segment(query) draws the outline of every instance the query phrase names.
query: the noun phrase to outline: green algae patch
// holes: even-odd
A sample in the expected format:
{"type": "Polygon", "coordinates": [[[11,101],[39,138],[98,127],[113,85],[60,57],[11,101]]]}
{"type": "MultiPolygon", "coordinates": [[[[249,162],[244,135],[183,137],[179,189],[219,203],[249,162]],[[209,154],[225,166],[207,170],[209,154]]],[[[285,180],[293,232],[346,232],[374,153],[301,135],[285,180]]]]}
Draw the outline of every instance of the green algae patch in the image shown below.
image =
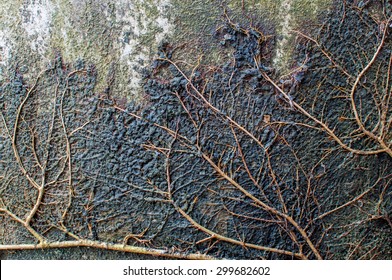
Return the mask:
{"type": "Polygon", "coordinates": [[[321,10],[327,9],[330,1],[290,0],[275,1],[271,0],[249,1],[231,0],[227,1],[153,0],[128,1],[124,0],[114,2],[106,0],[100,1],[73,0],[69,1],[62,0],[57,2],[43,1],[21,1],[1,2],[0,7],[3,12],[1,16],[0,49],[0,67],[6,67],[7,61],[22,62],[36,74],[60,52],[65,61],[88,61],[96,66],[99,74],[96,86],[98,91],[110,91],[114,95],[130,100],[142,100],[140,85],[142,79],[141,70],[149,66],[149,62],[156,54],[156,49],[162,40],[170,41],[174,45],[185,44],[182,57],[191,62],[195,62],[202,53],[206,61],[217,63],[224,61],[231,54],[216,46],[216,39],[213,34],[221,25],[225,18],[225,10],[234,22],[247,21],[268,26],[267,34],[276,35],[276,51],[275,66],[279,69],[287,69],[293,49],[293,36],[289,33],[289,29],[298,27],[303,20],[315,19],[321,10]]]}
{"type": "Polygon", "coordinates": [[[4,68],[1,72],[13,61],[17,63],[28,61],[27,65],[37,73],[41,70],[55,57],[59,54],[67,61],[88,61],[96,66],[99,73],[96,86],[98,91],[111,91],[113,95],[120,96],[127,99],[140,99],[140,86],[141,78],[140,69],[148,66],[160,41],[172,32],[173,24],[168,20],[171,7],[170,1],[115,1],[94,1],[75,0],[71,1],[57,1],[53,3],[49,1],[10,1],[13,3],[2,3],[0,7],[2,11],[0,27],[0,67],[4,68]]]}
{"type": "MultiPolygon", "coordinates": [[[[274,58],[274,67],[283,75],[290,70],[295,43],[295,36],[290,32],[294,29],[302,28],[305,23],[315,22],[319,15],[331,8],[333,0],[322,1],[298,0],[278,0],[242,1],[238,0],[226,1],[213,1],[205,3],[205,1],[183,1],[175,0],[172,1],[174,9],[171,15],[175,17],[176,27],[173,38],[176,41],[183,42],[192,40],[197,41],[203,41],[199,45],[199,49],[195,49],[192,53],[198,52],[204,54],[206,61],[213,62],[219,62],[225,59],[228,53],[223,53],[220,49],[215,47],[215,42],[216,38],[213,38],[214,28],[219,29],[221,22],[227,20],[225,16],[229,15],[232,21],[238,23],[250,23],[256,26],[263,26],[266,35],[272,35],[275,39],[276,48],[274,58]]],[[[193,61],[197,57],[192,57],[193,61]]]]}

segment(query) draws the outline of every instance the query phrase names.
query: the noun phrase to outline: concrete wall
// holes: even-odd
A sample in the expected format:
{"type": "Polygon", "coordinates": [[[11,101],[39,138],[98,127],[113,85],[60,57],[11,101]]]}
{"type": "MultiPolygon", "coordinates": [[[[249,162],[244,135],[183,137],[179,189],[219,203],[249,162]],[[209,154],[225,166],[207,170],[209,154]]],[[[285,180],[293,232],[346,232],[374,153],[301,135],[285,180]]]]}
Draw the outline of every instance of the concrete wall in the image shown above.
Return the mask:
{"type": "Polygon", "coordinates": [[[134,99],[140,96],[140,82],[141,76],[137,70],[148,65],[156,52],[157,45],[165,38],[172,42],[181,43],[194,40],[193,46],[199,46],[191,51],[202,52],[208,51],[208,55],[212,58],[217,57],[213,49],[205,49],[211,39],[211,35],[221,19],[225,7],[232,11],[233,16],[247,14],[253,17],[255,21],[268,22],[277,33],[277,45],[275,63],[277,68],[284,70],[288,65],[293,40],[289,31],[305,20],[314,19],[320,11],[327,9],[330,1],[290,0],[270,0],[248,1],[235,0],[227,1],[224,5],[218,0],[203,1],[177,0],[121,0],[117,1],[101,0],[9,0],[0,2],[0,79],[4,78],[2,74],[7,67],[17,64],[19,69],[32,78],[49,63],[56,55],[61,54],[65,62],[71,63],[80,60],[94,64],[97,68],[99,74],[97,90],[101,91],[111,82],[114,95],[134,99]]]}
{"type": "MultiPolygon", "coordinates": [[[[200,83],[222,112],[245,127],[249,125],[256,136],[252,139],[243,138],[243,147],[248,147],[250,168],[257,174],[264,172],[267,199],[282,207],[273,190],[272,176],[282,181],[289,212],[304,224],[327,258],[391,258],[391,211],[390,156],[377,146],[378,139],[358,137],[351,104],[356,102],[367,127],[381,127],[392,113],[388,106],[379,107],[377,100],[388,100],[390,82],[390,52],[392,41],[383,33],[392,8],[388,1],[322,1],[300,0],[122,0],[118,1],[98,0],[9,0],[0,2],[0,84],[4,93],[0,92],[0,178],[5,182],[0,194],[7,197],[10,206],[22,217],[26,211],[24,203],[36,200],[37,193],[20,173],[14,150],[19,148],[32,174],[38,176],[39,159],[31,150],[54,159],[48,175],[61,171],[51,188],[63,196],[52,196],[51,189],[45,198],[55,202],[45,204],[33,225],[55,241],[60,235],[46,228],[65,217],[60,211],[68,211],[66,223],[80,236],[107,242],[121,242],[128,233],[149,231],[147,235],[156,237],[154,246],[182,244],[177,237],[181,234],[190,240],[199,240],[195,228],[173,214],[174,208],[149,188],[153,185],[167,188],[166,157],[144,147],[144,143],[158,143],[164,147],[173,147],[173,140],[157,124],[179,124],[190,140],[200,132],[206,155],[215,155],[217,161],[235,167],[245,160],[226,146],[237,147],[241,141],[233,138],[233,128],[225,122],[217,121],[207,105],[190,98],[187,111],[181,100],[190,96],[185,78],[166,64],[146,81],[145,94],[149,104],[141,114],[145,119],[130,117],[123,110],[126,101],[143,99],[141,68],[151,65],[161,42],[166,41],[177,47],[174,57],[192,63],[203,53],[204,57],[200,83]],[[259,65],[265,67],[282,87],[290,86],[286,100],[253,66],[256,57],[263,61],[259,65]],[[352,83],[377,48],[377,59],[353,88],[352,83]],[[323,48],[297,37],[292,33],[296,28],[315,37],[323,48]],[[54,67],[41,77],[36,90],[22,101],[38,74],[50,64],[54,67]],[[309,61],[290,76],[294,84],[282,78],[295,66],[296,61],[309,61]],[[254,139],[260,139],[269,150],[268,161],[263,160],[264,149],[252,144],[254,139]],[[80,69],[83,63],[87,73],[64,79],[71,69],[80,69]],[[71,197],[69,181],[77,182],[76,195],[71,197]],[[109,87],[113,98],[98,98],[109,87]],[[260,43],[258,30],[272,39],[260,43]],[[8,134],[7,127],[16,127],[14,139],[8,134]],[[312,130],[315,118],[325,125],[312,130]],[[192,124],[190,110],[201,119],[192,124]],[[336,10],[318,21],[332,6],[336,10]],[[124,102],[116,109],[111,100],[124,102]],[[58,199],[72,197],[72,207],[68,208],[68,200],[58,199]],[[218,41],[233,35],[232,42],[218,41]],[[379,47],[383,37],[387,38],[381,51],[379,47]],[[299,113],[300,106],[312,116],[299,113]],[[67,128],[70,132],[72,144],[68,144],[67,128]],[[61,140],[51,142],[53,133],[61,140]],[[337,143],[331,135],[339,138],[344,145],[337,143]],[[232,26],[224,25],[226,15],[232,26]],[[237,23],[244,23],[245,29],[237,28],[237,23]],[[56,94],[59,89],[65,89],[63,95],[56,94]],[[258,168],[268,163],[269,168],[258,168]],[[144,191],[151,193],[147,198],[144,191]]],[[[221,200],[214,204],[212,195],[204,195],[205,185],[213,185],[218,189],[229,190],[223,180],[204,182],[206,175],[216,173],[190,149],[189,157],[182,155],[183,147],[180,141],[174,141],[181,153],[171,155],[172,170],[179,170],[171,180],[183,189],[175,198],[185,210],[204,218],[207,212],[215,216],[211,226],[216,232],[238,238],[237,226],[231,218],[220,214],[221,200]]],[[[9,258],[107,258],[106,254],[79,249],[61,250],[10,253],[9,258]]],[[[270,230],[262,224],[247,226],[243,228],[258,234],[250,235],[257,243],[291,249],[277,229],[288,231],[279,225],[270,230]]],[[[0,215],[0,239],[5,244],[31,238],[19,224],[0,215]]],[[[219,243],[219,257],[254,257],[250,251],[239,246],[235,250],[219,243]]],[[[241,205],[233,207],[247,216],[256,214],[241,205]]],[[[382,130],[381,134],[391,143],[392,134],[382,130]]],[[[109,258],[129,258],[122,253],[109,258]]],[[[187,64],[184,71],[194,68],[187,64]]]]}

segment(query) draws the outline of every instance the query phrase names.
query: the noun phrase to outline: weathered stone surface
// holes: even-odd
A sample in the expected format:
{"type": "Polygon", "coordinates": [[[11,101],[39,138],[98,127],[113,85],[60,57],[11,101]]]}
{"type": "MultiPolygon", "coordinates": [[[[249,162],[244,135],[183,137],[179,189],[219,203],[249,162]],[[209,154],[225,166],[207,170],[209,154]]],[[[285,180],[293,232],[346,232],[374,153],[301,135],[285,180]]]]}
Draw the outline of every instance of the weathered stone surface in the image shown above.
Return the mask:
{"type": "Polygon", "coordinates": [[[197,48],[191,50],[200,53],[209,50],[208,56],[212,59],[218,55],[204,44],[211,43],[210,39],[222,16],[224,6],[231,10],[235,17],[244,11],[254,17],[255,22],[268,22],[277,33],[278,39],[275,62],[276,66],[283,70],[287,68],[293,44],[293,38],[289,31],[305,19],[315,19],[319,11],[327,9],[329,1],[289,0],[283,1],[265,0],[254,3],[249,1],[231,0],[225,6],[219,1],[138,0],[134,1],[125,0],[117,1],[101,0],[97,1],[79,0],[66,1],[60,0],[15,0],[0,2],[1,19],[0,26],[0,61],[2,70],[13,63],[17,63],[31,77],[37,75],[57,54],[61,54],[65,61],[83,60],[96,66],[99,74],[97,89],[103,91],[110,84],[115,95],[135,99],[140,98],[140,74],[137,70],[148,65],[156,53],[157,46],[165,38],[169,38],[173,41],[182,42],[193,41],[197,48]]]}
{"type": "MultiPolygon", "coordinates": [[[[205,254],[219,258],[272,258],[384,259],[391,257],[391,136],[392,110],[390,105],[391,41],[389,31],[392,8],[389,3],[350,1],[343,2],[294,0],[278,1],[156,1],[42,1],[1,2],[0,43],[1,50],[0,81],[0,202],[0,245],[34,244],[45,239],[49,244],[68,244],[69,240],[81,239],[100,248],[103,243],[118,246],[134,245],[163,251],[168,255],[180,252],[205,254]]],[[[63,250],[44,251],[46,258],[128,258],[128,255],[96,251],[89,257],[87,249],[63,250]]],[[[40,253],[10,252],[9,258],[36,258],[40,253]]]]}

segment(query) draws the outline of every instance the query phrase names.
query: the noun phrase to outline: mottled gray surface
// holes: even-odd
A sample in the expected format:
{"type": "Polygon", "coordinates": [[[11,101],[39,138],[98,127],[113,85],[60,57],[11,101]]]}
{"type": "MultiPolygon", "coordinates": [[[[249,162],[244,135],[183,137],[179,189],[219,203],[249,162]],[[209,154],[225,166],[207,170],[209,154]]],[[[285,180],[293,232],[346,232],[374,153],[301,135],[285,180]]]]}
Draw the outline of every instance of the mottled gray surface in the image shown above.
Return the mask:
{"type": "MultiPolygon", "coordinates": [[[[60,52],[65,61],[74,61],[81,59],[94,64],[98,69],[99,74],[97,90],[105,90],[107,83],[111,83],[113,91],[116,95],[130,99],[140,99],[140,74],[135,69],[148,66],[152,58],[156,53],[157,46],[163,38],[174,38],[182,43],[188,42],[191,50],[201,54],[204,50],[196,46],[206,42],[216,27],[223,13],[222,1],[216,0],[209,1],[143,0],[132,1],[126,0],[115,1],[103,0],[96,1],[78,0],[67,1],[61,0],[13,0],[0,2],[0,66],[0,76],[7,66],[17,63],[32,77],[38,73],[60,52]]],[[[291,53],[291,35],[287,32],[291,27],[295,28],[302,19],[314,18],[319,12],[327,7],[328,1],[291,0],[287,1],[263,0],[256,4],[250,1],[244,1],[244,7],[241,0],[227,1],[227,7],[237,14],[244,8],[249,14],[271,23],[282,36],[280,41],[276,64],[285,69],[288,59],[287,55],[291,53]]],[[[210,52],[212,58],[217,56],[210,52]]]]}
{"type": "MultiPolygon", "coordinates": [[[[383,17],[392,13],[391,5],[377,3],[359,8],[359,1],[347,1],[347,7],[336,1],[333,13],[327,13],[331,1],[288,0],[238,1],[146,1],[61,1],[2,1],[0,28],[0,111],[0,169],[1,195],[10,209],[22,217],[27,216],[38,195],[20,171],[8,133],[20,115],[15,143],[25,167],[37,182],[41,182],[40,163],[47,161],[47,185],[43,204],[32,221],[33,227],[50,240],[69,240],[69,236],[51,226],[63,223],[77,235],[83,238],[121,244],[128,233],[146,233],[141,237],[128,239],[129,244],[190,253],[205,252],[217,257],[240,258],[292,258],[273,253],[266,253],[224,243],[197,242],[207,238],[179,214],[162,191],[167,190],[167,171],[171,175],[174,201],[197,221],[218,233],[234,239],[295,251],[299,243],[314,258],[301,236],[289,225],[279,226],[279,222],[256,223],[258,217],[270,219],[270,213],[257,207],[245,196],[220,177],[200,155],[204,152],[251,193],[282,211],[286,211],[303,226],[326,258],[391,258],[390,240],[391,160],[385,153],[367,157],[346,153],[321,131],[308,128],[315,125],[298,112],[265,79],[261,72],[265,71],[283,87],[288,86],[291,97],[319,119],[324,119],[349,146],[359,149],[377,149],[377,143],[353,135],[351,105],[341,95],[349,93],[352,83],[314,43],[292,33],[296,28],[315,37],[333,58],[354,76],[366,65],[381,38],[383,17]],[[189,88],[187,79],[171,64],[152,59],[158,57],[182,60],[181,69],[193,78],[196,88],[219,110],[219,114],[201,102],[189,88]],[[239,130],[235,138],[225,115],[247,128],[266,145],[271,162],[267,161],[267,152],[239,130]],[[372,190],[362,199],[324,219],[317,217],[349,201],[367,189],[372,190]],[[190,142],[173,141],[172,136],[154,124],[167,126],[185,136],[190,142]],[[48,69],[40,77],[35,91],[23,101],[39,72],[48,69]],[[248,167],[244,167],[237,141],[241,144],[248,167]],[[75,189],[74,197],[69,194],[69,172],[75,189]],[[170,170],[165,155],[170,146],[176,149],[170,155],[170,170]],[[71,170],[67,170],[67,140],[71,157],[71,170]],[[197,69],[188,63],[195,63],[202,53],[204,57],[197,69]],[[262,188],[249,179],[249,173],[253,174],[262,188]],[[293,240],[287,232],[296,232],[293,240]],[[72,197],[72,203],[67,207],[68,197],[72,197]],[[127,113],[140,114],[140,119],[127,113]]],[[[366,74],[366,80],[357,87],[361,114],[374,126],[378,118],[377,96],[388,79],[389,39],[375,64],[366,74]]],[[[132,259],[140,256],[85,248],[1,252],[0,258],[21,259],[132,259]]],[[[30,234],[17,223],[1,215],[0,220],[4,225],[0,230],[1,242],[6,244],[35,242],[30,234]]]]}

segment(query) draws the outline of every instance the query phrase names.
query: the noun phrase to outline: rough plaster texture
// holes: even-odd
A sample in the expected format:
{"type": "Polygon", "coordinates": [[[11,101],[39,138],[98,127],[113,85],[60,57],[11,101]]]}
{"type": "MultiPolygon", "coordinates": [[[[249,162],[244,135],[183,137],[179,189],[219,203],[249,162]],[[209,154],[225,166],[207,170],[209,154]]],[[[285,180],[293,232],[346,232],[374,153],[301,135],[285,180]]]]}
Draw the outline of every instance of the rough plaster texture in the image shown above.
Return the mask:
{"type": "MultiPolygon", "coordinates": [[[[132,99],[140,98],[140,78],[139,69],[149,65],[151,58],[155,55],[158,43],[167,38],[180,42],[195,40],[196,45],[202,41],[207,43],[222,16],[223,7],[228,7],[234,15],[244,12],[261,21],[268,21],[278,34],[275,64],[282,72],[289,66],[292,40],[291,29],[296,27],[304,19],[315,18],[319,11],[327,8],[330,1],[291,0],[281,1],[270,0],[252,1],[231,0],[222,5],[221,1],[139,0],[135,1],[123,0],[117,1],[101,0],[97,1],[83,0],[12,0],[0,2],[0,66],[0,77],[6,67],[17,64],[20,69],[33,77],[49,63],[56,55],[61,54],[65,61],[70,62],[80,60],[96,65],[99,74],[97,89],[102,91],[110,85],[112,91],[115,95],[132,99]]],[[[212,59],[217,56],[210,48],[207,55],[212,59]]],[[[206,48],[196,48],[191,51],[206,52],[206,48]]]]}
{"type": "Polygon", "coordinates": [[[5,67],[15,62],[20,66],[25,65],[32,76],[45,67],[57,54],[61,54],[65,61],[71,62],[81,60],[94,64],[98,69],[100,76],[98,86],[102,91],[109,83],[113,83],[115,93],[122,96],[133,97],[137,96],[140,76],[134,68],[146,66],[150,57],[154,54],[157,44],[166,36],[172,34],[174,26],[168,15],[172,4],[165,0],[151,1],[110,1],[106,0],[98,1],[89,1],[79,0],[65,1],[34,0],[30,1],[5,1],[0,4],[1,15],[0,36],[1,64],[5,67]],[[113,80],[116,75],[116,81],[113,80]]]}
{"type": "MultiPolygon", "coordinates": [[[[212,203],[218,190],[226,198],[228,188],[224,180],[216,181],[215,171],[193,150],[179,141],[171,141],[167,134],[153,124],[169,125],[189,140],[200,134],[201,146],[194,149],[203,150],[253,193],[259,194],[260,188],[272,205],[285,206],[275,194],[283,193],[291,215],[304,225],[326,258],[391,258],[391,200],[390,159],[387,154],[365,157],[346,152],[319,130],[298,128],[296,124],[314,125],[292,108],[297,103],[324,122],[352,148],[377,149],[368,139],[354,137],[353,114],[349,103],[352,79],[344,76],[357,76],[379,44],[385,25],[376,9],[391,16],[392,4],[373,1],[366,10],[362,1],[337,1],[333,11],[317,22],[316,17],[330,5],[329,1],[292,0],[280,1],[179,1],[9,1],[1,3],[0,40],[1,61],[0,178],[4,183],[0,192],[11,209],[23,217],[27,211],[24,207],[37,196],[23,177],[14,180],[12,175],[20,173],[13,149],[20,151],[23,160],[33,177],[54,178],[45,185],[44,200],[32,224],[50,240],[65,238],[51,227],[65,217],[60,211],[67,209],[65,224],[70,225],[79,236],[107,242],[122,242],[129,233],[144,233],[156,248],[178,245],[185,249],[206,236],[195,235],[195,228],[178,216],[156,190],[165,190],[168,186],[165,174],[171,179],[170,189],[176,190],[173,197],[179,207],[219,233],[238,238],[240,230],[248,236],[244,240],[292,250],[293,243],[281,234],[291,228],[272,227],[241,220],[221,212],[223,205],[232,207],[241,216],[263,217],[263,213],[239,204],[212,203]],[[253,129],[254,137],[267,145],[270,160],[265,161],[264,152],[245,136],[237,141],[230,125],[189,93],[189,81],[168,63],[150,59],[157,56],[173,56],[175,61],[181,61],[181,69],[194,75],[195,84],[225,116],[253,129]],[[315,37],[334,59],[306,40],[291,33],[295,28],[315,37]],[[257,66],[270,75],[288,92],[282,95],[253,67],[259,58],[257,66]],[[170,165],[153,144],[173,148],[170,165]],[[258,176],[262,186],[276,185],[278,189],[262,188],[245,178],[252,172],[258,176]],[[38,72],[51,67],[39,80],[36,90],[26,95],[38,72]],[[142,90],[140,69],[151,64],[149,75],[142,90]],[[144,98],[149,105],[142,107],[128,100],[144,98]],[[234,152],[241,142],[247,161],[234,152]],[[192,65],[202,53],[204,57],[197,69],[192,65]],[[6,127],[16,127],[12,142],[6,127]],[[43,168],[40,159],[45,157],[51,166],[43,168]],[[215,187],[211,193],[205,192],[205,185],[215,187]],[[72,197],[72,205],[68,206],[64,197],[72,197]],[[283,178],[281,184],[272,184],[275,178],[283,178]],[[140,117],[130,116],[128,110],[135,111],[140,117]],[[166,39],[170,44],[159,44],[166,39]]],[[[385,45],[355,91],[353,103],[361,104],[360,115],[375,124],[384,122],[391,113],[376,100],[388,100],[390,83],[390,40],[389,36],[385,45]]],[[[0,215],[0,239],[7,244],[20,237],[24,242],[34,242],[16,222],[0,215]]],[[[79,247],[76,251],[59,250],[32,252],[30,258],[107,258],[106,253],[95,252],[91,256],[79,247]]],[[[215,253],[220,257],[255,258],[242,244],[234,249],[219,243],[215,253]]],[[[29,258],[25,252],[12,253],[9,258],[29,258]]],[[[212,252],[207,243],[191,249],[212,252]]],[[[112,258],[126,257],[112,254],[112,258]]]]}

